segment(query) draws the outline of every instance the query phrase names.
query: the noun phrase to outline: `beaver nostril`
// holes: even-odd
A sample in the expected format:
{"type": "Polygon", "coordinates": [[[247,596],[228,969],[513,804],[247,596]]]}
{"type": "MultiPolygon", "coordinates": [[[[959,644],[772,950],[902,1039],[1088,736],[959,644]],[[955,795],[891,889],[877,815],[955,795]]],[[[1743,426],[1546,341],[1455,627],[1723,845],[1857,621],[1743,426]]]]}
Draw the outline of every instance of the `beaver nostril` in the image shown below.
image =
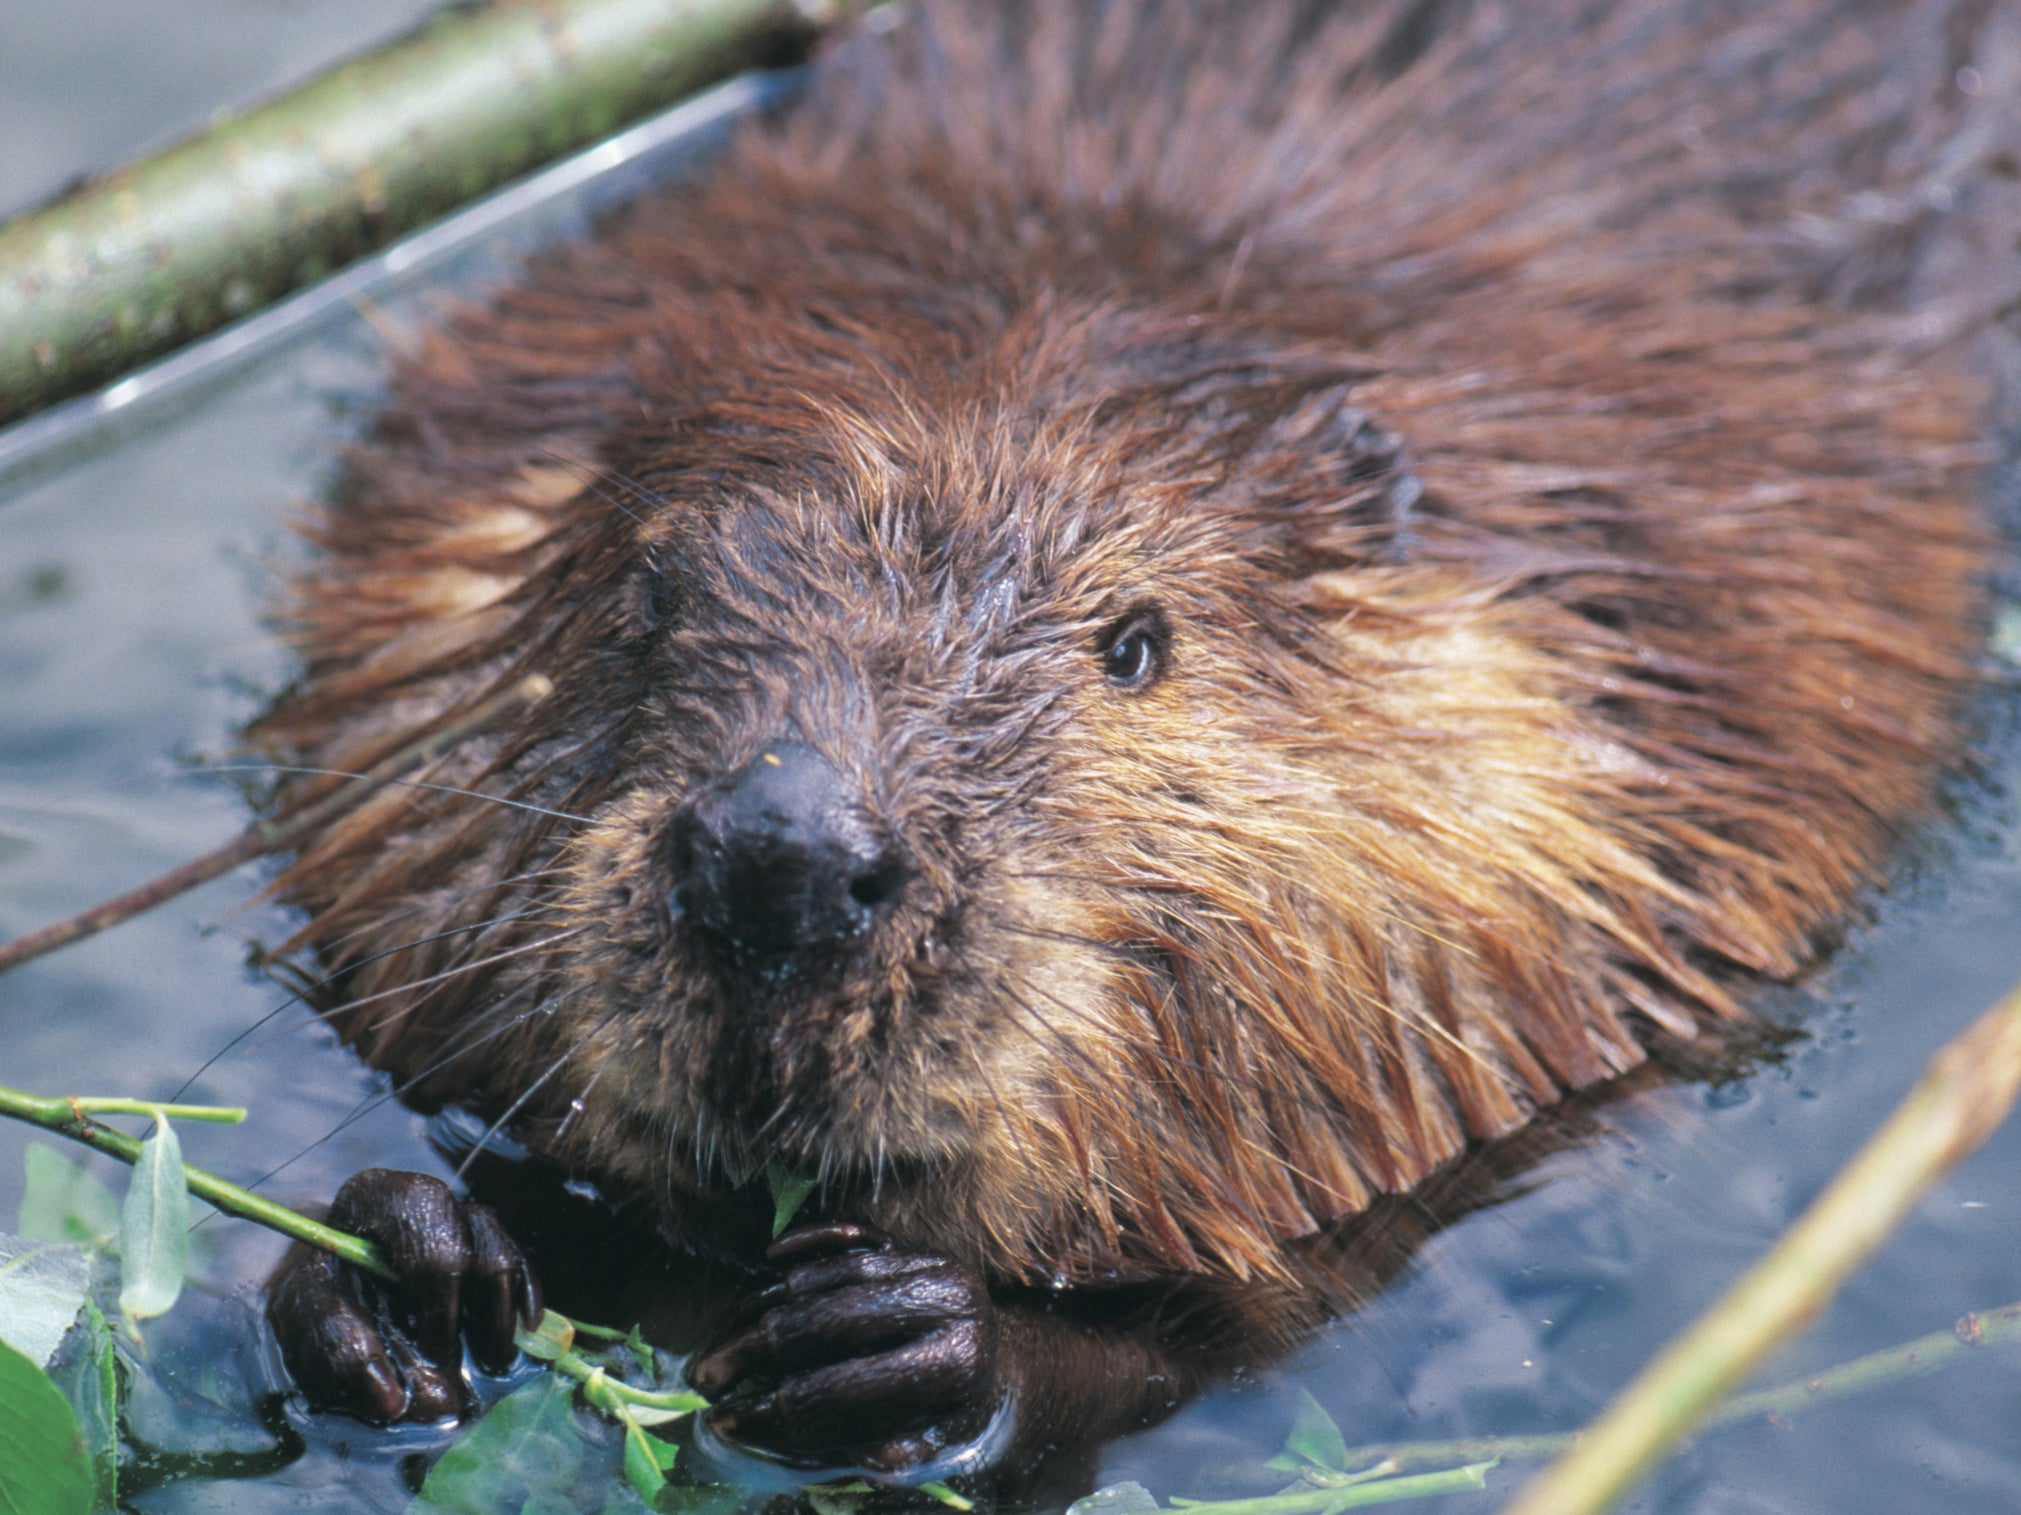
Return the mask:
{"type": "Polygon", "coordinates": [[[870,870],[853,879],[847,888],[850,898],[867,909],[875,911],[895,903],[906,882],[907,872],[902,862],[893,856],[878,860],[870,870]]]}
{"type": "Polygon", "coordinates": [[[668,835],[668,855],[675,881],[668,898],[670,913],[701,928],[743,968],[770,971],[819,958],[865,936],[905,888],[906,861],[885,841],[870,814],[840,772],[810,746],[775,742],[745,767],[690,797],[673,819],[668,835]]]}

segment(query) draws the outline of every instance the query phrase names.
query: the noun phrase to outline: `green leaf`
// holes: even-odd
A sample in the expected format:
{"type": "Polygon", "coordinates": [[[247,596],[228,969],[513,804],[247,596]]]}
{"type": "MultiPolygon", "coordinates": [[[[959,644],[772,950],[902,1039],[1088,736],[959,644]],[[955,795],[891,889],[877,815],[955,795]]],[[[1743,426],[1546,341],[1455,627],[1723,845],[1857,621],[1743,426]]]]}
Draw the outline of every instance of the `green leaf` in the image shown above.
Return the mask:
{"type": "Polygon", "coordinates": [[[494,1405],[431,1469],[418,1496],[409,1507],[409,1515],[492,1515],[536,1509],[583,1509],[592,1450],[576,1420],[571,1382],[558,1374],[541,1374],[494,1405]]]}
{"type": "Polygon", "coordinates": [[[89,1171],[82,1160],[74,1160],[45,1142],[28,1144],[24,1160],[26,1184],[16,1229],[21,1236],[42,1241],[80,1244],[103,1249],[117,1236],[120,1226],[120,1205],[110,1189],[89,1171]]]}
{"type": "Polygon", "coordinates": [[[48,1361],[84,1306],[90,1282],[90,1255],[83,1247],[0,1236],[0,1339],[40,1366],[48,1361]]]}
{"type": "Polygon", "coordinates": [[[630,1421],[643,1427],[659,1425],[684,1418],[698,1410],[708,1408],[708,1402],[700,1395],[689,1396],[693,1402],[680,1407],[658,1407],[640,1404],[630,1401],[622,1401],[624,1414],[630,1421]]]}
{"type": "Polygon", "coordinates": [[[87,1299],[79,1326],[67,1337],[47,1372],[78,1416],[96,1485],[95,1508],[112,1511],[117,1500],[119,1380],[113,1332],[98,1305],[87,1299]]]}
{"type": "Polygon", "coordinates": [[[1300,1407],[1285,1445],[1288,1452],[1326,1469],[1345,1472],[1348,1450],[1343,1436],[1333,1419],[1309,1392],[1300,1388],[1300,1407]]]}
{"type": "Polygon", "coordinates": [[[624,1346],[630,1352],[644,1374],[655,1378],[658,1373],[658,1361],[654,1350],[643,1338],[641,1328],[634,1324],[625,1340],[624,1346]]]}
{"type": "Polygon", "coordinates": [[[187,1262],[189,1215],[187,1177],[179,1142],[171,1123],[157,1115],[152,1133],[143,1141],[121,1212],[122,1281],[119,1299],[121,1310],[132,1319],[146,1319],[167,1312],[180,1294],[187,1262]]]}
{"type": "Polygon", "coordinates": [[[919,1485],[920,1491],[931,1496],[943,1504],[959,1512],[968,1512],[975,1509],[974,1502],[943,1482],[928,1482],[919,1485]]]}
{"type": "Polygon", "coordinates": [[[766,1179],[775,1208],[773,1231],[774,1238],[783,1234],[816,1186],[816,1178],[796,1174],[781,1164],[773,1163],[766,1167],[766,1179]]]}
{"type": "Polygon", "coordinates": [[[0,1343],[0,1510],[12,1515],[90,1515],[94,1493],[93,1475],[76,1415],[57,1388],[36,1363],[10,1347],[0,1343]]]}
{"type": "Polygon", "coordinates": [[[667,1482],[664,1469],[672,1465],[675,1449],[634,1424],[627,1424],[625,1433],[623,1461],[626,1480],[650,1504],[667,1482]],[[663,1447],[667,1455],[665,1462],[661,1462],[660,1451],[663,1447]]]}
{"type": "Polygon", "coordinates": [[[575,1331],[572,1323],[556,1312],[547,1309],[531,1330],[523,1326],[515,1327],[514,1344],[524,1353],[538,1360],[552,1362],[569,1353],[574,1347],[575,1331]]]}
{"type": "Polygon", "coordinates": [[[656,1464],[662,1472],[670,1471],[674,1467],[679,1455],[679,1446],[649,1433],[641,1432],[642,1439],[654,1458],[656,1464]]]}

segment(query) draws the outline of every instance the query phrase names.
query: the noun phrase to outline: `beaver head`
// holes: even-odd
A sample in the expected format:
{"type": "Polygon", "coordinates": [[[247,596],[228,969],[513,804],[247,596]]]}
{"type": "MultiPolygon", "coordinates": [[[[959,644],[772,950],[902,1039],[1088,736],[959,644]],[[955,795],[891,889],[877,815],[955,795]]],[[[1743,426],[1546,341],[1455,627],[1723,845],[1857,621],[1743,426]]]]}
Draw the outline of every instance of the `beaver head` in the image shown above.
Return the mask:
{"type": "Polygon", "coordinates": [[[341,979],[338,1025],[417,1102],[468,1104],[574,1170],[692,1217],[776,1164],[819,1180],[817,1205],[1010,1277],[1094,1276],[1139,1267],[1269,1273],[1287,1239],[1417,1181],[1472,1140],[1732,1013],[1732,972],[1791,973],[1930,790],[1976,614],[1967,382],[1862,342],[1801,294],[1742,304],[1733,258],[1653,257],[1637,238],[1708,236],[1702,220],[1596,223],[1567,259],[1508,194],[1413,219],[1378,201],[1410,176],[1353,181],[1265,230],[1213,208],[1257,182],[1230,172],[1165,196],[1073,196],[1073,170],[1027,183],[976,144],[905,133],[902,99],[889,134],[831,153],[815,124],[750,142],[719,178],[557,258],[422,345],[294,590],[309,676],[256,733],[291,762],[353,770],[531,670],[560,690],[516,729],[443,758],[430,789],[384,794],[303,852],[281,885],[311,916],[301,937],[341,979]]]}

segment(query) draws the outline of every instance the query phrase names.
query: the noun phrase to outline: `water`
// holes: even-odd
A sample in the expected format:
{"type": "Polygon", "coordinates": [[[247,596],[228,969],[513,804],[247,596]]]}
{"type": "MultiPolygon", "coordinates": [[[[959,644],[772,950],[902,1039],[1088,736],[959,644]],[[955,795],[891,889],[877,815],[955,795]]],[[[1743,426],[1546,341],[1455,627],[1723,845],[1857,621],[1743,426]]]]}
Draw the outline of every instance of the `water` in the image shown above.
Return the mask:
{"type": "MultiPolygon", "coordinates": [[[[1606,1106],[1595,1137],[1544,1162],[1526,1193],[1442,1232],[1401,1279],[1350,1323],[1108,1451],[1101,1478],[1136,1477],[1162,1496],[1221,1492],[1227,1467],[1274,1452],[1304,1388],[1335,1413],[1349,1442],[1571,1429],[1768,1246],[1901,1095],[1929,1053],[2021,973],[2021,837],[2002,794],[2016,776],[2013,742],[1990,741],[1992,774],[1962,793],[1959,818],[1926,840],[1877,914],[1809,987],[1804,1036],[1779,1059],[1721,1087],[1661,1087],[1606,1106]]],[[[189,774],[184,759],[229,754],[234,730],[289,671],[260,617],[291,509],[316,493],[378,375],[371,333],[350,320],[191,408],[0,499],[0,937],[63,915],[232,836],[246,816],[230,780],[189,774]]],[[[0,204],[19,203],[384,33],[426,8],[416,0],[317,6],[209,0],[156,8],[104,0],[48,8],[14,1],[0,17],[0,204]]],[[[35,1090],[164,1096],[283,997],[246,968],[243,940],[276,931],[252,868],[0,981],[0,1081],[35,1090]]],[[[1629,1508],[1672,1515],[2021,1509],[2021,1355],[1994,1348],[1958,1367],[1804,1414],[1708,1434],[1665,1467],[1629,1508]]],[[[145,1509],[399,1509],[401,1442],[346,1456],[326,1440],[298,1448],[259,1425],[246,1406],[273,1365],[252,1324],[253,1293],[280,1249],[255,1227],[219,1221],[200,1228],[203,1288],[157,1349],[204,1394],[149,1397],[134,1414],[162,1440],[267,1458],[262,1478],[164,1485],[135,1497],[145,1509]]],[[[1937,1192],[1819,1323],[1764,1371],[1783,1382],[2021,1297],[2021,1128],[2005,1130],[1937,1192]]],[[[190,1160],[244,1180],[307,1148],[269,1188],[280,1199],[313,1202],[367,1164],[443,1170],[416,1117],[385,1103],[346,1123],[375,1085],[319,1028],[290,1015],[201,1078],[189,1097],[250,1105],[244,1128],[187,1127],[190,1160]]],[[[0,1124],[0,1227],[19,1203],[24,1128],[0,1124]]],[[[1407,1508],[1487,1511],[1514,1485],[1497,1473],[1493,1490],[1407,1508]]]]}

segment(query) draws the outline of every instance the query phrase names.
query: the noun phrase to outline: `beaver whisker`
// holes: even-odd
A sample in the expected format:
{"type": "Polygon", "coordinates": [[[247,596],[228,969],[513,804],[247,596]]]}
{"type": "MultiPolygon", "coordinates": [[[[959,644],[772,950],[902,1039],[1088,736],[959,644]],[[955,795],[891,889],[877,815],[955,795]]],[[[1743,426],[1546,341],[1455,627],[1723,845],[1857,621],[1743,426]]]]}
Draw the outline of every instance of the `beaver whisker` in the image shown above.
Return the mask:
{"type": "MultiPolygon", "coordinates": [[[[995,1071],[987,1063],[980,1048],[971,1046],[967,1049],[969,1061],[995,1109],[1002,1130],[1015,1131],[1018,1125],[1004,1101],[995,1071]]],[[[1044,1192],[1044,1181],[1028,1151],[1021,1146],[1015,1149],[1033,1193],[1044,1192]]],[[[884,1137],[880,1133],[879,1154],[881,1162],[885,1147],[884,1137]]]]}
{"type": "Polygon", "coordinates": [[[665,509],[671,502],[667,496],[650,488],[634,477],[614,467],[607,466],[599,470],[599,477],[615,480],[626,489],[637,503],[656,509],[665,509]]]}
{"type": "MultiPolygon", "coordinates": [[[[316,955],[326,959],[332,957],[338,949],[358,937],[373,934],[382,926],[393,925],[414,915],[437,910],[443,904],[549,877],[566,874],[569,870],[557,865],[523,872],[493,880],[488,879],[475,884],[433,895],[427,902],[411,905],[316,944],[316,955]]],[[[328,978],[310,987],[323,987],[328,978]]]]}
{"type": "Polygon", "coordinates": [[[615,507],[643,529],[648,523],[600,487],[604,480],[614,481],[628,491],[633,500],[642,505],[659,508],[669,503],[665,497],[619,469],[543,444],[536,451],[562,467],[576,472],[583,487],[615,507]]]}
{"type": "Polygon", "coordinates": [[[587,1042],[592,1041],[620,1017],[623,1008],[615,1008],[592,1028],[588,1035],[575,1041],[550,1061],[548,1068],[530,1081],[525,1089],[492,1121],[455,1169],[457,1178],[466,1179],[471,1166],[483,1152],[492,1138],[501,1132],[518,1113],[528,1105],[542,1088],[568,1065],[587,1042]]]}
{"type": "MultiPolygon", "coordinates": [[[[1162,1061],[1256,1095],[1288,1100],[1312,1114],[1329,1119],[1339,1115],[1339,1101],[1322,1099],[1234,1072],[1214,1062],[1189,1057],[1168,1048],[1161,1050],[1162,1061]]],[[[1012,996],[1012,1003],[1032,1017],[1039,1027],[1054,1036],[1057,1050],[1078,1058],[1089,1073],[1106,1074],[1113,1071],[1108,1065],[1099,1063],[1034,1007],[1012,996]]],[[[1084,1009],[1069,1004],[1032,979],[1020,979],[1023,988],[1042,997],[1063,1013],[1094,1028],[1102,1024],[1084,1009]]]]}
{"type": "MultiPolygon", "coordinates": [[[[1029,869],[1004,873],[1002,877],[1024,881],[1067,883],[1103,890],[1126,888],[1148,895],[1166,896],[1187,891],[1184,885],[1156,886],[1146,884],[1142,878],[1126,878],[1116,874],[1100,875],[1061,869],[1029,869]]],[[[1381,903],[1372,901],[1363,906],[1370,918],[1381,921],[1429,940],[1443,949],[1462,956],[1473,956],[1476,949],[1468,943],[1381,903]]],[[[1316,950],[1313,944],[1301,940],[1290,943],[1290,949],[1306,954],[1316,950]]],[[[1099,948],[1101,943],[1090,941],[1086,945],[1099,948]]]]}
{"type": "Polygon", "coordinates": [[[428,990],[425,994],[417,995],[413,1002],[374,1018],[374,1027],[389,1025],[415,1012],[433,992],[454,980],[477,970],[502,964],[572,939],[589,928],[585,926],[574,926],[545,938],[530,940],[481,958],[457,963],[422,978],[397,984],[345,1001],[344,1010],[347,1014],[352,1007],[362,1007],[417,990],[428,990]]]}
{"type": "Polygon", "coordinates": [[[573,986],[558,994],[541,995],[534,1004],[507,1016],[502,1013],[537,986],[522,983],[472,1014],[458,1035],[460,1039],[439,1057],[418,1069],[409,1077],[394,1082],[380,1098],[405,1096],[421,1086],[426,1080],[463,1057],[534,1018],[555,1014],[581,993],[580,986],[573,986]]]}
{"type": "MultiPolygon", "coordinates": [[[[465,787],[407,778],[387,780],[387,786],[438,792],[473,799],[580,824],[591,824],[592,817],[540,806],[530,802],[489,794],[465,787]]],[[[333,777],[353,780],[365,777],[360,771],[305,765],[272,763],[219,765],[205,770],[209,772],[262,771],[307,776],[333,777]]]]}
{"type": "MultiPolygon", "coordinates": [[[[557,1008],[557,1001],[545,1000],[495,1028],[479,1039],[448,1054],[406,1079],[393,1082],[386,1089],[374,1092],[355,1104],[349,1112],[320,1137],[297,1151],[280,1164],[245,1185],[255,1190],[336,1137],[351,1126],[388,1102],[399,1099],[458,1058],[474,1051],[537,1014],[557,1008]]],[[[513,997],[509,995],[506,999],[475,1013],[473,1020],[480,1022],[513,997]]]]}
{"type": "MultiPolygon", "coordinates": [[[[602,478],[606,475],[600,475],[584,480],[584,488],[615,508],[643,530],[647,527],[646,521],[632,510],[619,498],[603,487],[602,478]]],[[[613,473],[609,477],[617,478],[622,483],[630,483],[621,476],[613,473]]]]}
{"type": "MultiPolygon", "coordinates": [[[[643,529],[647,523],[619,500],[612,497],[599,485],[606,472],[591,461],[546,445],[535,448],[537,454],[548,458],[563,468],[575,473],[582,488],[611,504],[643,529]]],[[[623,483],[631,482],[618,475],[611,474],[623,483]]]]}
{"type": "MultiPolygon", "coordinates": [[[[386,948],[344,966],[305,984],[261,1015],[207,1058],[170,1097],[170,1102],[179,1102],[204,1074],[290,1008],[337,983],[346,973],[403,952],[473,931],[480,931],[537,916],[550,907],[538,906],[507,915],[492,917],[448,928],[386,948]]],[[[325,1024],[319,1018],[311,1018],[284,1029],[284,1036],[325,1024]]],[[[402,914],[417,913],[422,907],[402,914]]],[[[458,893],[481,892],[474,889],[458,893]]]]}
{"type": "MultiPolygon", "coordinates": [[[[457,927],[452,927],[425,937],[418,937],[373,953],[368,957],[361,957],[356,964],[349,964],[324,976],[317,982],[297,991],[238,1034],[216,1051],[182,1086],[182,1094],[225,1054],[282,1012],[321,988],[326,988],[344,977],[350,971],[387,957],[437,941],[472,931],[483,931],[521,919],[533,919],[540,916],[549,907],[538,907],[513,915],[499,915],[457,927]]],[[[530,951],[537,951],[546,945],[565,940],[587,927],[571,927],[566,932],[553,935],[544,941],[527,941],[472,962],[454,964],[429,976],[387,988],[346,1000],[346,1006],[364,1006],[428,986],[437,986],[474,970],[508,962],[530,951]]],[[[406,1006],[379,1019],[381,1024],[391,1024],[412,1010],[413,1006],[406,1006]]],[[[303,1027],[322,1023],[310,1020],[303,1023],[303,1027]]],[[[292,1026],[287,1035],[298,1029],[292,1026]]]]}
{"type": "MultiPolygon", "coordinates": [[[[363,967],[392,956],[459,935],[539,917],[555,908],[551,902],[541,902],[507,914],[488,916],[403,941],[358,959],[345,961],[318,977],[310,978],[306,969],[301,969],[298,989],[276,1009],[334,987],[341,979],[363,967]]],[[[446,893],[428,906],[417,906],[401,913],[401,917],[430,911],[442,902],[500,890],[519,883],[567,872],[559,867],[529,872],[508,880],[446,893]]],[[[331,943],[334,947],[365,933],[363,928],[331,943]]],[[[316,954],[325,961],[334,958],[336,954],[319,946],[316,954]]]]}
{"type": "MultiPolygon", "coordinates": [[[[1324,1118],[1335,1118],[1339,1112],[1338,1105],[1299,1098],[1295,1092],[1240,1079],[1221,1070],[1175,1055],[1168,1046],[1160,1050],[1161,1060],[1191,1067],[1217,1082],[1237,1088],[1247,1087],[1249,1091],[1270,1099],[1290,1099],[1324,1118]]],[[[1217,1197],[1217,1203],[1238,1213],[1247,1224],[1266,1225],[1271,1222],[1263,1209],[1240,1190],[1224,1187],[1217,1197]]],[[[1040,1024],[1046,1025],[1045,1018],[1032,1006],[1026,1004],[1012,991],[1010,998],[1040,1024]]],[[[1263,1152],[1255,1146],[1254,1138],[1244,1136],[1244,1143],[1274,1162],[1286,1162],[1285,1154],[1263,1152]]],[[[1113,1068],[1097,1068],[1097,1088],[1107,1087],[1113,1076],[1113,1068]]],[[[1024,987],[1057,1004],[1061,1003],[1041,986],[1028,982],[1024,987]]],[[[1198,1132],[1210,1139],[1218,1133],[1204,1122],[1198,1122],[1198,1132]]],[[[1183,1112],[1190,1119],[1192,1112],[1183,1112]]]]}
{"type": "Polygon", "coordinates": [[[1001,921],[996,928],[1009,934],[1086,949],[1135,963],[1141,961],[1142,953],[1126,943],[1108,940],[1056,928],[1047,928],[1001,921]]]}

